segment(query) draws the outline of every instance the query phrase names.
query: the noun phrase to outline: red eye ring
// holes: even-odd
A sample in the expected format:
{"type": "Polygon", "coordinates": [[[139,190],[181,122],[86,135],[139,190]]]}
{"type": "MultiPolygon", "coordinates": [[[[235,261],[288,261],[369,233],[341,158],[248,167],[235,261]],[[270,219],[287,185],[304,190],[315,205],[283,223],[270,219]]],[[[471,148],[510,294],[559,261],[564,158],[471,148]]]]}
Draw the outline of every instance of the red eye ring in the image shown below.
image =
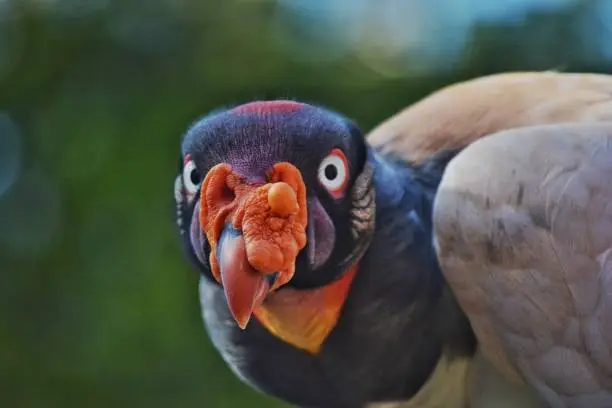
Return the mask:
{"type": "Polygon", "coordinates": [[[349,170],[348,161],[343,151],[338,148],[334,148],[321,162],[319,166],[317,175],[319,183],[327,190],[334,199],[338,199],[343,197],[348,184],[349,176],[349,170]]]}

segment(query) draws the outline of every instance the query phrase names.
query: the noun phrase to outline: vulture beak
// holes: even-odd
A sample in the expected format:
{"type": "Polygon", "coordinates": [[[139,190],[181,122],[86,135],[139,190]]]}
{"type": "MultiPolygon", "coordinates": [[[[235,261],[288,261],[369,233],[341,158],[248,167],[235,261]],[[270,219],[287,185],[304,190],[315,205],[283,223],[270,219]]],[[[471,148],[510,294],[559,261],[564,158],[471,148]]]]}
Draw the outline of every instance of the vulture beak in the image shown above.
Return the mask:
{"type": "Polygon", "coordinates": [[[307,207],[305,186],[299,170],[289,163],[277,163],[269,176],[269,183],[262,185],[253,185],[246,182],[244,178],[233,172],[228,164],[220,164],[210,170],[202,185],[199,214],[201,227],[206,235],[211,247],[210,262],[213,275],[223,288],[229,309],[240,328],[245,329],[251,316],[262,304],[270,292],[289,282],[294,274],[297,255],[306,244],[307,207]]]}
{"type": "Polygon", "coordinates": [[[230,224],[226,224],[221,233],[217,248],[217,259],[220,271],[220,278],[229,308],[236,322],[241,328],[245,328],[255,308],[260,306],[274,285],[279,273],[263,274],[252,267],[248,260],[244,236],[230,224]]]}

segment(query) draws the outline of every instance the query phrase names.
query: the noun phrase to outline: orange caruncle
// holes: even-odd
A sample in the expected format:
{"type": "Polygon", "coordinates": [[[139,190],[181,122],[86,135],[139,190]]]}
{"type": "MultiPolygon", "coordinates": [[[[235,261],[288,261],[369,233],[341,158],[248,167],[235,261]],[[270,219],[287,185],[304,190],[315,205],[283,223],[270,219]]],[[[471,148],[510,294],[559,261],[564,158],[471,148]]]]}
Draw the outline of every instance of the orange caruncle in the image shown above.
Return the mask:
{"type": "Polygon", "coordinates": [[[249,185],[233,171],[228,164],[220,164],[212,168],[207,175],[202,186],[200,220],[211,247],[211,268],[216,279],[220,280],[219,264],[216,258],[217,246],[222,229],[228,222],[244,236],[248,261],[254,269],[263,274],[280,272],[275,287],[283,285],[291,279],[295,270],[295,263],[298,253],[306,244],[307,209],[306,202],[306,189],[299,170],[289,163],[277,163],[268,176],[270,183],[260,186],[249,185]]]}

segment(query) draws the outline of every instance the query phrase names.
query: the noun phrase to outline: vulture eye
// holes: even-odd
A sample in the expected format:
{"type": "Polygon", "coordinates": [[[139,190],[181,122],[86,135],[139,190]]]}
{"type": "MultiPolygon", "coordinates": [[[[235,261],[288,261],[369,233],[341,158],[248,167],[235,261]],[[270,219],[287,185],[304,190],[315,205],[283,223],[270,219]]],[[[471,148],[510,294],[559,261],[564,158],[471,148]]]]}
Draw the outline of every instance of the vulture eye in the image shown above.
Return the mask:
{"type": "Polygon", "coordinates": [[[197,191],[202,180],[201,176],[195,165],[194,161],[187,157],[183,170],[183,183],[188,194],[191,195],[196,195],[197,191]]]}
{"type": "Polygon", "coordinates": [[[330,154],[323,159],[318,170],[318,179],[321,185],[326,188],[333,198],[341,198],[347,185],[348,177],[348,162],[343,152],[339,149],[333,149],[330,154]]]}

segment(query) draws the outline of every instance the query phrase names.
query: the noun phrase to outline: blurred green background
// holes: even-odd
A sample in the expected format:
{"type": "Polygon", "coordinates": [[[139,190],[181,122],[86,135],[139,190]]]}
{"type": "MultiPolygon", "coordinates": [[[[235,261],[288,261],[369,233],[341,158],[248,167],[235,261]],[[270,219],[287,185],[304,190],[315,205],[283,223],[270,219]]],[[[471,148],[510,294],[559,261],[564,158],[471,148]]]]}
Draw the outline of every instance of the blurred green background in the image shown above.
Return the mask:
{"type": "Polygon", "coordinates": [[[550,0],[199,0],[0,0],[0,407],[265,407],[282,406],[250,390],[234,377],[211,347],[200,319],[196,275],[183,259],[174,228],[173,182],[176,175],[179,136],[193,120],[212,109],[257,98],[291,97],[323,104],[356,119],[366,131],[401,108],[448,83],[504,70],[612,71],[612,1],[550,0]]]}

